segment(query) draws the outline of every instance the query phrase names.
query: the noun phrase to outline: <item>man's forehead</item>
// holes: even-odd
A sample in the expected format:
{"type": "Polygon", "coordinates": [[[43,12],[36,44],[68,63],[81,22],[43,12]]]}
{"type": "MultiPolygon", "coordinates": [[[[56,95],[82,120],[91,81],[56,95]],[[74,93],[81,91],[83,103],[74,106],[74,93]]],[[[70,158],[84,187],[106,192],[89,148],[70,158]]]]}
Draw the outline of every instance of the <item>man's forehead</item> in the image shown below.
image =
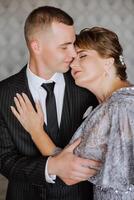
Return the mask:
{"type": "Polygon", "coordinates": [[[75,30],[74,25],[67,25],[62,23],[56,22],[52,22],[51,27],[51,31],[52,29],[53,33],[57,34],[55,33],[59,34],[59,32],[64,32],[64,34],[69,34],[70,33],[75,34],[75,30]]]}

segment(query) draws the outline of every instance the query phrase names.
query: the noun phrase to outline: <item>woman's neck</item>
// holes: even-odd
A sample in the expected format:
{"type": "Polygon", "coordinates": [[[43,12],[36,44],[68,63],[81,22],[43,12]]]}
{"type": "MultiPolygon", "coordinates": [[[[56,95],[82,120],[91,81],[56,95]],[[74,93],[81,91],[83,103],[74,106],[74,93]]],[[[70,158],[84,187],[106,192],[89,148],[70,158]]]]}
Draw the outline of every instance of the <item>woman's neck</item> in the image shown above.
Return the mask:
{"type": "Polygon", "coordinates": [[[127,80],[124,80],[124,81],[119,78],[120,77],[115,77],[113,81],[112,79],[111,82],[107,82],[96,85],[94,85],[91,89],[90,84],[88,88],[88,89],[92,91],[96,96],[99,102],[101,103],[107,100],[112,94],[112,93],[121,88],[127,87],[131,85],[127,80]]]}
{"type": "Polygon", "coordinates": [[[107,87],[107,91],[106,89],[102,96],[100,100],[102,102],[106,101],[111,95],[112,97],[113,92],[117,91],[118,89],[130,86],[130,83],[127,81],[120,80],[118,77],[111,85],[108,89],[107,87]]]}

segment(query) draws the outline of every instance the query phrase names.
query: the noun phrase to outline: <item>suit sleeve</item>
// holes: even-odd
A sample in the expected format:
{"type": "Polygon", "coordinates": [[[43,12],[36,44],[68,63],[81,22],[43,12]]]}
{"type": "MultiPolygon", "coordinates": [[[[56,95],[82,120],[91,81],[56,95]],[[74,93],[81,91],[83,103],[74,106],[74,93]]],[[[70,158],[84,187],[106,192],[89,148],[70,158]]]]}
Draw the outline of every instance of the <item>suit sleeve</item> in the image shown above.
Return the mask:
{"type": "Polygon", "coordinates": [[[25,132],[21,126],[18,122],[13,116],[10,110],[10,107],[7,102],[6,99],[8,99],[6,95],[4,99],[0,97],[0,173],[4,175],[8,180],[23,181],[35,184],[37,184],[41,185],[45,183],[45,166],[47,158],[48,157],[43,157],[38,151],[32,142],[32,141],[27,133],[22,133],[25,132]]]}

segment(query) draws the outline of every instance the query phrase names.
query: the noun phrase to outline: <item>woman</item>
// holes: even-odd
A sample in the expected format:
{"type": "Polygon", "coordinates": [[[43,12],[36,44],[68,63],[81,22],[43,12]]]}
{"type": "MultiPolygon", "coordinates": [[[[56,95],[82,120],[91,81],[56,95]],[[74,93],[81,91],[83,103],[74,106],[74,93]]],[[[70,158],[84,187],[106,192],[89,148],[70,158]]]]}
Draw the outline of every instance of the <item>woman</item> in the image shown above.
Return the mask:
{"type": "MultiPolygon", "coordinates": [[[[123,57],[123,51],[116,34],[111,31],[104,28],[96,27],[89,29],[85,29],[77,36],[76,43],[77,56],[71,64],[72,74],[76,84],[93,92],[97,97],[100,103],[100,104],[96,109],[91,112],[74,135],[70,142],[71,143],[78,138],[81,137],[81,144],[76,148],[74,153],[80,156],[91,159],[102,160],[104,163],[99,173],[88,180],[95,184],[94,199],[99,200],[134,200],[134,118],[134,87],[127,81],[126,66],[123,57]]],[[[27,130],[30,133],[33,140],[42,153],[46,153],[44,144],[48,137],[43,130],[43,116],[38,102],[37,105],[37,114],[34,110],[30,102],[24,93],[22,98],[19,94],[15,100],[17,110],[12,107],[12,111],[21,123],[27,130]],[[38,120],[38,127],[33,124],[38,120]],[[30,111],[32,114],[28,115],[30,111]],[[45,142],[43,139],[45,136],[45,142]]],[[[49,153],[52,154],[56,151],[56,146],[51,142],[49,149],[49,153]]]]}

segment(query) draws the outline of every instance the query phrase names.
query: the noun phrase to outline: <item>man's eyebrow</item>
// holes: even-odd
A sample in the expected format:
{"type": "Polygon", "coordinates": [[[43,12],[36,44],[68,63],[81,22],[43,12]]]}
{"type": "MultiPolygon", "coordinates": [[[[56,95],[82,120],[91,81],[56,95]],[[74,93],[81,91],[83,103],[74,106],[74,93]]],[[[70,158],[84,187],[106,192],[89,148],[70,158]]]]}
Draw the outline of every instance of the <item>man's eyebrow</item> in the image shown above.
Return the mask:
{"type": "Polygon", "coordinates": [[[64,46],[69,45],[74,43],[70,42],[65,42],[67,43],[60,44],[60,46],[64,46]]]}

